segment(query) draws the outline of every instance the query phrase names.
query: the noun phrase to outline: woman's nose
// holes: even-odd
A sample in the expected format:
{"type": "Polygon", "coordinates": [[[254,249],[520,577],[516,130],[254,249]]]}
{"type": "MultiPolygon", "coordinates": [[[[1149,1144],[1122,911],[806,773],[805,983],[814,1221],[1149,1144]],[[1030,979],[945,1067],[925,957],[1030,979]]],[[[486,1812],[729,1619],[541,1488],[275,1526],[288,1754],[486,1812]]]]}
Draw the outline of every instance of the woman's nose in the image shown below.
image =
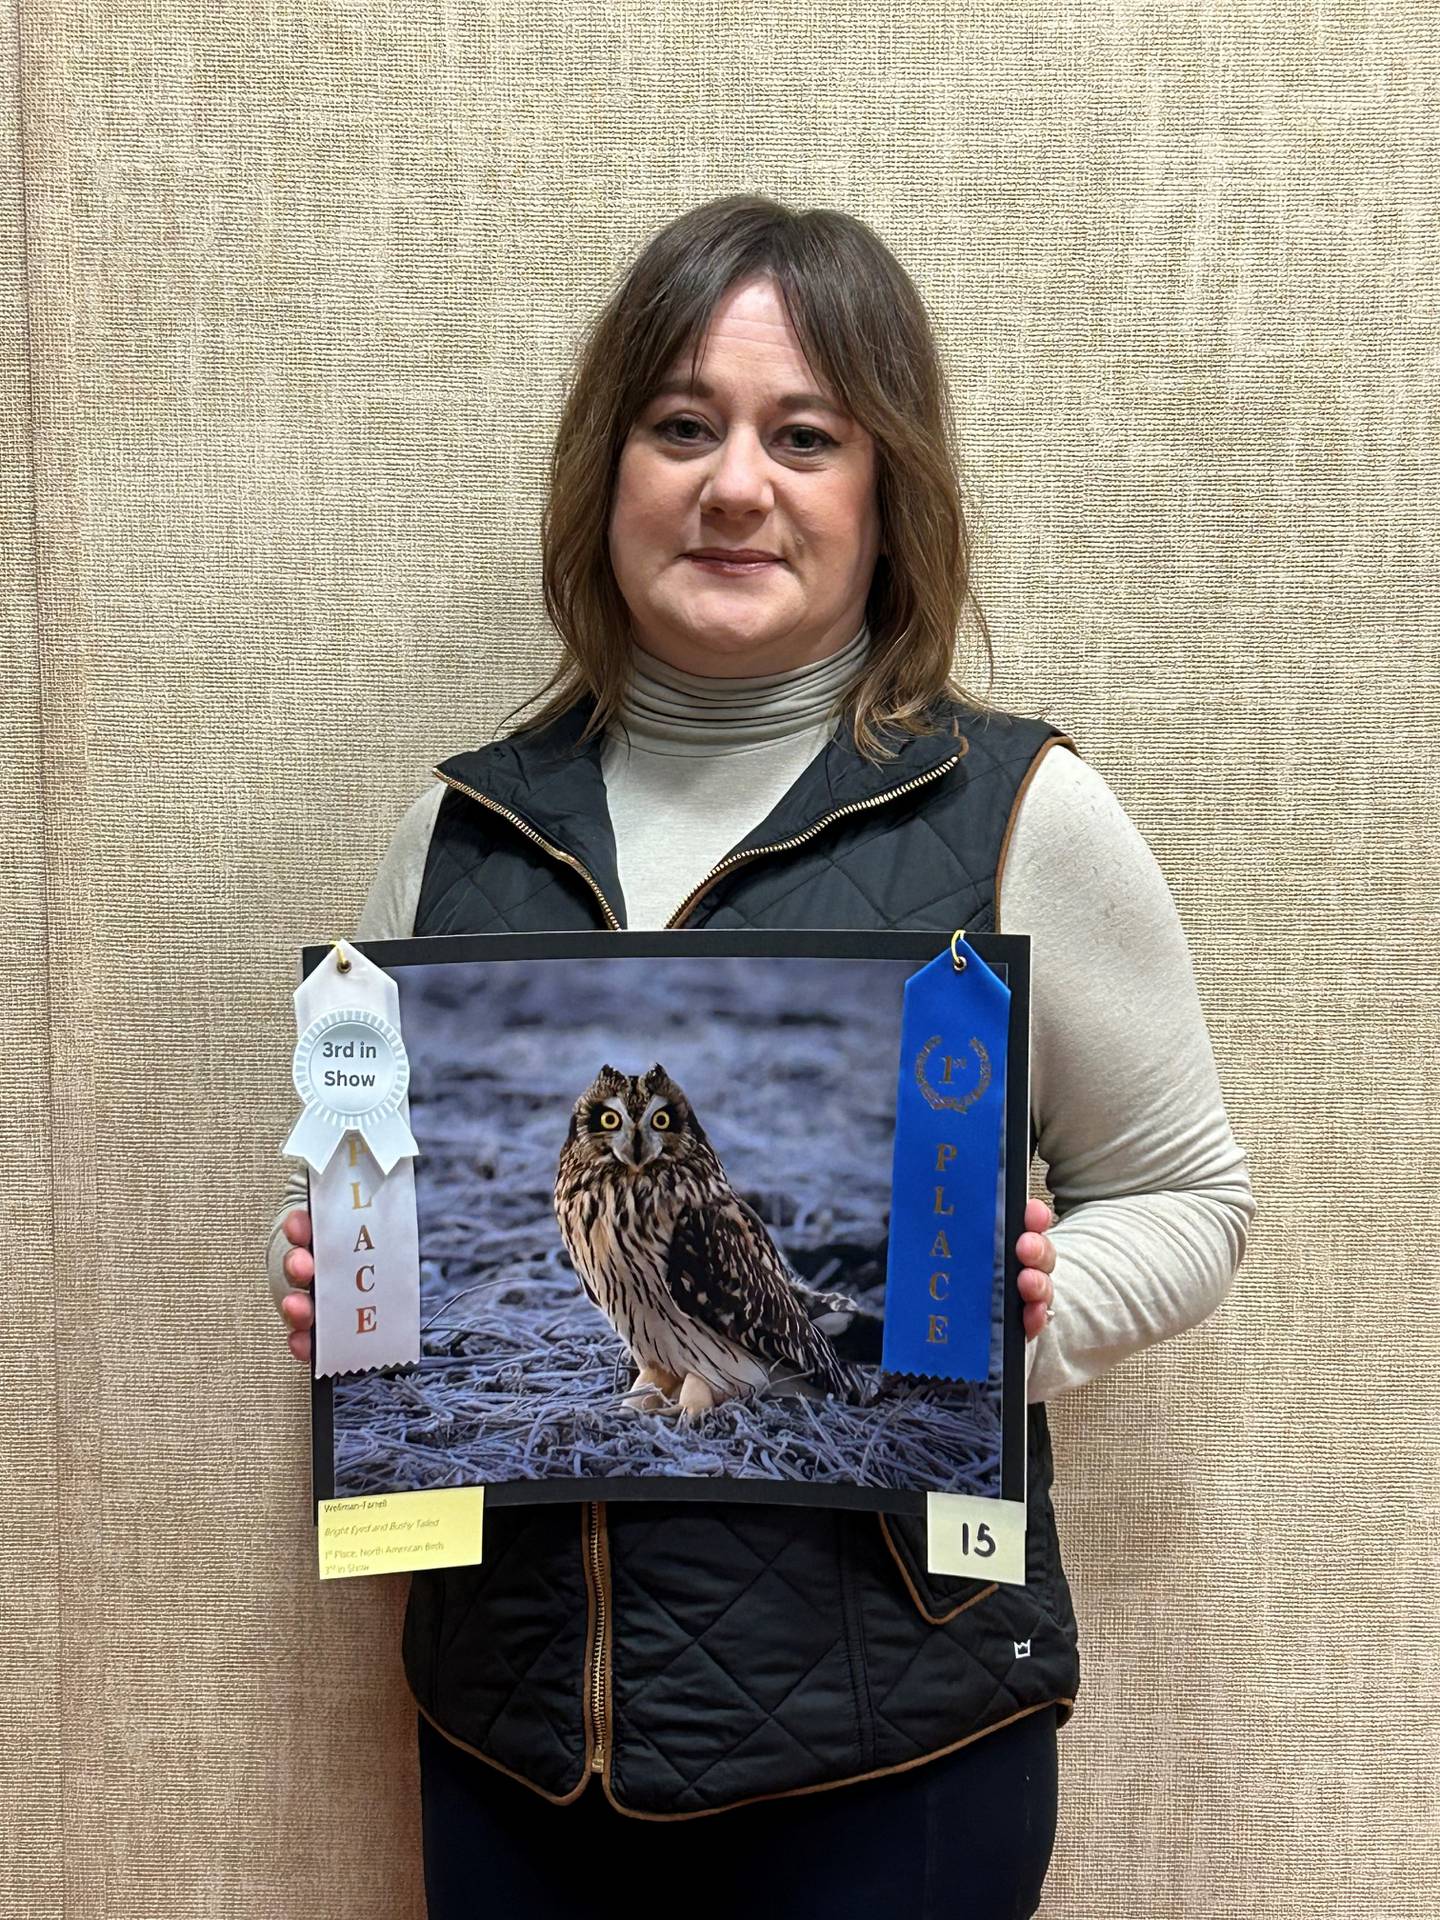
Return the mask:
{"type": "Polygon", "coordinates": [[[702,496],[702,503],[733,511],[739,508],[755,506],[768,507],[771,497],[771,486],[765,452],[756,436],[750,432],[732,431],[725,439],[715,457],[715,462],[702,496]]]}

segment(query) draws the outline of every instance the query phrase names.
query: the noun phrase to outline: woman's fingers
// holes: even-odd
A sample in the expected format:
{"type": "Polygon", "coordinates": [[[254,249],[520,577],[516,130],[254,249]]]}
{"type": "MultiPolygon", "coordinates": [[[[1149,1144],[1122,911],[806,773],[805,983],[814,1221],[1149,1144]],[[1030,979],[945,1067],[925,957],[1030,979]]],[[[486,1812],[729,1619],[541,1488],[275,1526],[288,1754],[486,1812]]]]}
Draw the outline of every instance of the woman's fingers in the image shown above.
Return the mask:
{"type": "Polygon", "coordinates": [[[289,1280],[297,1286],[308,1287],[312,1286],[315,1272],[313,1254],[303,1247],[296,1247],[286,1254],[282,1262],[282,1269],[289,1280]]]}
{"type": "Polygon", "coordinates": [[[283,1296],[280,1305],[281,1314],[292,1328],[287,1337],[287,1346],[296,1360],[308,1366],[310,1360],[314,1312],[312,1299],[305,1294],[294,1293],[283,1296]]]}
{"type": "Polygon", "coordinates": [[[286,1215],[281,1222],[282,1230],[293,1245],[282,1261],[282,1269],[288,1279],[297,1286],[307,1287],[312,1285],[315,1271],[313,1254],[309,1250],[312,1238],[311,1219],[307,1209],[296,1208],[286,1215]]]}
{"type": "Polygon", "coordinates": [[[1053,1301],[1053,1282],[1049,1273],[1030,1268],[1021,1268],[1017,1283],[1022,1297],[1028,1302],[1049,1303],[1053,1301]]]}
{"type": "MultiPolygon", "coordinates": [[[[281,1221],[282,1230],[292,1244],[282,1263],[282,1271],[297,1288],[312,1288],[314,1278],[314,1259],[311,1251],[312,1233],[310,1214],[306,1208],[294,1208],[281,1221]]],[[[291,1328],[287,1340],[290,1351],[297,1361],[308,1366],[310,1362],[314,1316],[313,1300],[306,1292],[285,1294],[280,1303],[280,1312],[291,1328]]]]}
{"type": "Polygon", "coordinates": [[[292,1293],[284,1296],[280,1304],[281,1313],[293,1329],[303,1331],[313,1327],[314,1319],[313,1303],[310,1297],[299,1293],[292,1293]]]}
{"type": "Polygon", "coordinates": [[[1042,1201],[1033,1198],[1027,1201],[1024,1220],[1025,1230],[1017,1239],[1016,1251],[1023,1264],[1047,1273],[1053,1270],[1055,1259],[1054,1249],[1045,1232],[1053,1222],[1054,1216],[1049,1207],[1042,1201]]]}
{"type": "Polygon", "coordinates": [[[1025,1212],[1025,1231],[1017,1238],[1016,1251],[1023,1264],[1017,1278],[1019,1292],[1026,1303],[1022,1315],[1026,1338],[1034,1338],[1047,1323],[1054,1298],[1052,1277],[1056,1259],[1055,1250],[1045,1231],[1054,1221],[1052,1210],[1037,1197],[1027,1200],[1025,1212]]]}
{"type": "MultiPolygon", "coordinates": [[[[280,1222],[280,1230],[290,1242],[290,1251],[279,1264],[287,1280],[298,1286],[313,1286],[315,1282],[315,1256],[309,1252],[311,1233],[308,1208],[296,1205],[280,1222]]],[[[309,1332],[315,1323],[315,1303],[308,1294],[286,1294],[280,1305],[280,1314],[291,1326],[285,1345],[304,1366],[309,1368],[309,1332]]]]}
{"type": "Polygon", "coordinates": [[[1026,1339],[1034,1338],[1046,1326],[1053,1297],[1053,1289],[1049,1275],[1023,1269],[1019,1277],[1020,1293],[1027,1304],[1023,1307],[1022,1316],[1026,1339]]]}
{"type": "Polygon", "coordinates": [[[304,1208],[296,1208],[286,1215],[281,1222],[282,1230],[295,1246],[310,1247],[312,1238],[311,1220],[308,1210],[304,1208]]]}

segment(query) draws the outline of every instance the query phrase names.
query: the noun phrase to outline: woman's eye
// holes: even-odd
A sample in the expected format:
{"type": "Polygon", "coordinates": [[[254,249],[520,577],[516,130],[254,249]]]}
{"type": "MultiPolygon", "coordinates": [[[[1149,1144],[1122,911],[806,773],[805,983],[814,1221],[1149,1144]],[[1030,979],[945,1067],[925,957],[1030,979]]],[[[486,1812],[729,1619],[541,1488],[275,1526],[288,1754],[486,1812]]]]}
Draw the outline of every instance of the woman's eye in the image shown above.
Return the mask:
{"type": "Polygon", "coordinates": [[[816,444],[797,447],[796,452],[806,453],[822,451],[826,446],[832,446],[836,444],[832,437],[820,430],[810,426],[799,425],[787,431],[813,436],[816,444]]]}
{"type": "Polygon", "coordinates": [[[690,435],[672,435],[671,430],[685,427],[700,428],[702,423],[689,416],[677,416],[659,423],[655,430],[661,436],[675,438],[678,444],[694,444],[694,437],[690,435]]]}

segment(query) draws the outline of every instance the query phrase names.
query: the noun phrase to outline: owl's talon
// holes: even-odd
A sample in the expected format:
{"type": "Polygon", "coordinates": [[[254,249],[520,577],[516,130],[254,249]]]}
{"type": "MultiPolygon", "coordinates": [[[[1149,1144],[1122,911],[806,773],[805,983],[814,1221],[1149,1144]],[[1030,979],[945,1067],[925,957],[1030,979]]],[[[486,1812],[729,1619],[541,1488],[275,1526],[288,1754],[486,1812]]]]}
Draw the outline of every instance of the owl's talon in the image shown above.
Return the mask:
{"type": "Polygon", "coordinates": [[[633,1390],[622,1397],[619,1404],[630,1411],[655,1412],[668,1410],[670,1404],[662,1393],[655,1387],[647,1387],[637,1390],[633,1390]]]}
{"type": "Polygon", "coordinates": [[[643,1365],[637,1373],[625,1398],[629,1399],[646,1394],[666,1396],[672,1395],[680,1385],[680,1377],[656,1365],[643,1365]]]}
{"type": "Polygon", "coordinates": [[[655,1364],[641,1366],[630,1389],[622,1398],[621,1405],[636,1411],[653,1412],[667,1411],[670,1407],[669,1397],[681,1384],[680,1377],[655,1364]]]}
{"type": "Polygon", "coordinates": [[[679,1391],[679,1405],[686,1424],[699,1424],[716,1404],[716,1397],[710,1385],[701,1377],[693,1373],[687,1373],[679,1391]]]}

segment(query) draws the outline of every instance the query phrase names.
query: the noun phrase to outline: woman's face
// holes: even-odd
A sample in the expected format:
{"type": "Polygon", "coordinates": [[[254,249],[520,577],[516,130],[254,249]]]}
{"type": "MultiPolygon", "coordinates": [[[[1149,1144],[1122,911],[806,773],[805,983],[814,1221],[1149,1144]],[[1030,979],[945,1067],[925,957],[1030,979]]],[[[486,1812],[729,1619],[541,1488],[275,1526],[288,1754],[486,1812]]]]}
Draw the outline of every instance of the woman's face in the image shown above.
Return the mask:
{"type": "Polygon", "coordinates": [[[874,443],[808,366],[771,278],[734,287],[716,308],[695,391],[688,390],[688,359],[683,353],[664,378],[674,390],[656,394],[638,417],[622,449],[609,528],[610,560],[640,648],[682,670],[719,677],[774,673],[820,660],[844,646],[860,629],[879,545],[874,443]],[[743,568],[703,564],[691,555],[712,549],[753,549],[772,558],[743,568]]]}

